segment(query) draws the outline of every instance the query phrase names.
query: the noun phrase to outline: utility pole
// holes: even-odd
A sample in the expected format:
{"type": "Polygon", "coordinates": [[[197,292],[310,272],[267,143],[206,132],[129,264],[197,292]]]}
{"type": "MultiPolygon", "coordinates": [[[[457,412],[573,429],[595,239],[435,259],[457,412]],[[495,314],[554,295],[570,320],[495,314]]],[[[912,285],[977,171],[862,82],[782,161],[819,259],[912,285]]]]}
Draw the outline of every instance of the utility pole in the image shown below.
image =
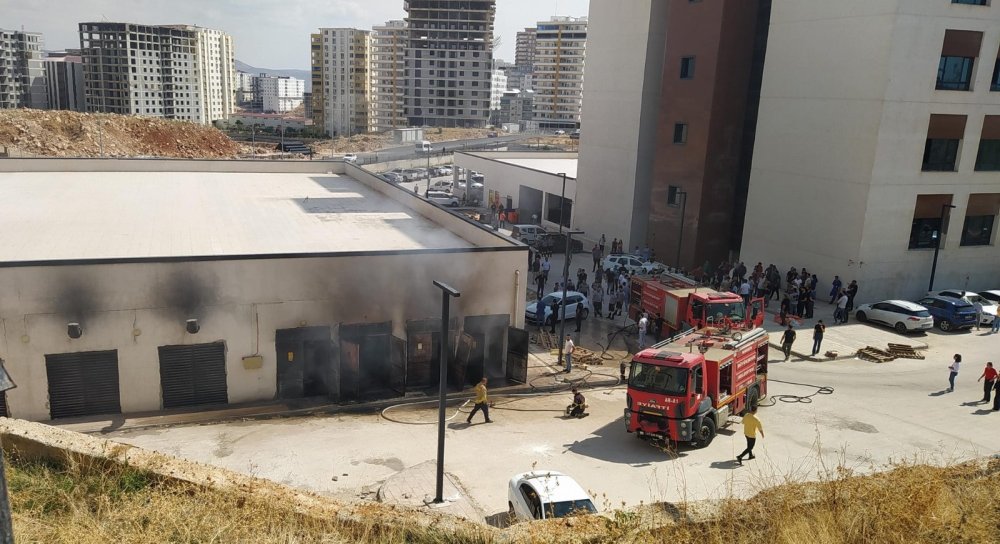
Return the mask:
{"type": "Polygon", "coordinates": [[[928,291],[933,291],[939,252],[941,244],[941,239],[945,232],[945,223],[948,210],[955,208],[955,206],[946,203],[942,204],[939,229],[935,234],[935,245],[929,284],[928,291]]]}
{"type": "Polygon", "coordinates": [[[583,234],[585,231],[571,230],[566,232],[566,248],[565,246],[563,285],[562,298],[556,312],[553,316],[553,319],[558,318],[561,312],[560,329],[559,338],[557,339],[558,349],[558,355],[557,362],[563,365],[563,348],[565,340],[567,286],[571,256],[571,243],[573,234],[583,234]]]}
{"type": "Polygon", "coordinates": [[[562,186],[560,198],[559,230],[559,233],[562,233],[563,223],[564,219],[565,201],[565,190],[567,174],[565,173],[560,173],[556,175],[561,176],[562,182],[562,186]]]}
{"type": "Polygon", "coordinates": [[[449,344],[450,298],[453,297],[457,298],[461,296],[460,292],[445,283],[436,280],[432,283],[442,290],[442,306],[441,339],[439,343],[439,403],[437,449],[436,484],[434,503],[438,504],[443,503],[443,486],[446,416],[447,375],[449,344]]]}

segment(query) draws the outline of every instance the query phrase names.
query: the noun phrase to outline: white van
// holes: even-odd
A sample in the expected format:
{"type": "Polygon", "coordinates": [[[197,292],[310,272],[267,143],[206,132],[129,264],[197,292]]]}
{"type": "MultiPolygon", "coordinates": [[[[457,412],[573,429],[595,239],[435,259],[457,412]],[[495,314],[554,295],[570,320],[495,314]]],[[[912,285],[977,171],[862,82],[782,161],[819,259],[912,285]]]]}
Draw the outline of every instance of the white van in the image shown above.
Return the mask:
{"type": "Polygon", "coordinates": [[[538,238],[547,233],[545,229],[536,225],[525,225],[512,225],[512,237],[530,245],[534,243],[538,238]]]}
{"type": "Polygon", "coordinates": [[[425,140],[415,144],[415,150],[419,153],[428,153],[432,152],[432,147],[431,142],[425,140]]]}

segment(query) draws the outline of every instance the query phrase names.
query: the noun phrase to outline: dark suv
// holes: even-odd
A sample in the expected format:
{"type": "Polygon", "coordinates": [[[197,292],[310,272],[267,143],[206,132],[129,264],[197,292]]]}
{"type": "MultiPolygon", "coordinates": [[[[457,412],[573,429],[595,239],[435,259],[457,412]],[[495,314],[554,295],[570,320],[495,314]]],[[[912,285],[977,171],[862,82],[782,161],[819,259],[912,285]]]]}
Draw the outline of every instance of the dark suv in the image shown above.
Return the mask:
{"type": "Polygon", "coordinates": [[[943,331],[949,331],[959,329],[968,329],[976,325],[976,311],[974,305],[965,300],[939,296],[928,296],[916,302],[926,308],[934,319],[936,326],[943,331]]]}

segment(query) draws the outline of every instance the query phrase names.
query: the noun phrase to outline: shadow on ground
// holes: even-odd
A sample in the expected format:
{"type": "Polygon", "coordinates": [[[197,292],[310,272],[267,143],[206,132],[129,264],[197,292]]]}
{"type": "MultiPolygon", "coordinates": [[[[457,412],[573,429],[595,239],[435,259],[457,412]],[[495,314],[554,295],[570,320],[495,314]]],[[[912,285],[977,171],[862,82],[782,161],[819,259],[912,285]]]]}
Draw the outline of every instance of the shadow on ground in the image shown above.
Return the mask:
{"type": "Polygon", "coordinates": [[[607,462],[625,464],[636,467],[650,466],[654,463],[665,461],[671,461],[687,455],[681,450],[659,448],[643,440],[636,439],[636,435],[631,435],[627,433],[621,420],[611,422],[593,432],[593,436],[564,445],[567,451],[607,462]]]}

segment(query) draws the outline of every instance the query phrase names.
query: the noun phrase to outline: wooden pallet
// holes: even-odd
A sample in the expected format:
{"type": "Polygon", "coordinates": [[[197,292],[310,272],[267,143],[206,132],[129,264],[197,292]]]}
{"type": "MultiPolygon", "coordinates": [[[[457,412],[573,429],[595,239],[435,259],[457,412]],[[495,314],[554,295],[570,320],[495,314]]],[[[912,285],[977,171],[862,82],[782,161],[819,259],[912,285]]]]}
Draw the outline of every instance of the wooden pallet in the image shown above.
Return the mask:
{"type": "Polygon", "coordinates": [[[896,357],[887,351],[871,346],[867,346],[857,351],[856,356],[861,359],[880,363],[889,362],[895,359],[896,357]]]}
{"type": "Polygon", "coordinates": [[[923,355],[919,353],[911,346],[903,344],[888,343],[888,352],[896,358],[914,359],[921,360],[926,359],[923,355]]]}

